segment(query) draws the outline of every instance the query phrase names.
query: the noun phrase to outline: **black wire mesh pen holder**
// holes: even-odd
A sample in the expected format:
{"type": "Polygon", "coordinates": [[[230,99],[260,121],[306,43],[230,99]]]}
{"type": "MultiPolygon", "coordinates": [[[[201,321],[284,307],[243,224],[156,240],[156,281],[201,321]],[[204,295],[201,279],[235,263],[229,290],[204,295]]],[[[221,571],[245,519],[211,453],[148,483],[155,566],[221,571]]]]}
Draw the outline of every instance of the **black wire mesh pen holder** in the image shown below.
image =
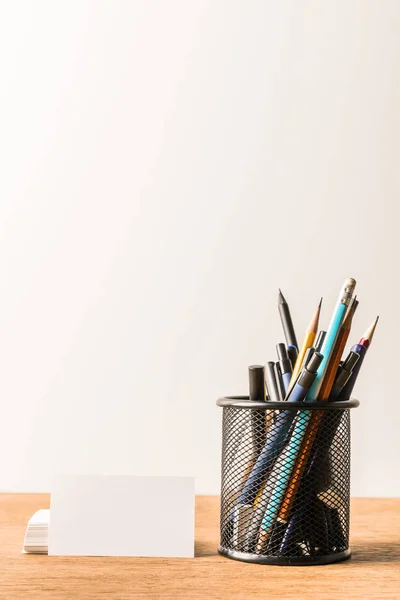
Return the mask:
{"type": "Polygon", "coordinates": [[[358,401],[300,403],[251,401],[246,397],[226,397],[218,400],[217,405],[223,408],[221,504],[219,553],[230,558],[256,563],[290,565],[325,564],[341,561],[350,557],[349,537],[350,483],[350,409],[359,406],[358,401]]]}

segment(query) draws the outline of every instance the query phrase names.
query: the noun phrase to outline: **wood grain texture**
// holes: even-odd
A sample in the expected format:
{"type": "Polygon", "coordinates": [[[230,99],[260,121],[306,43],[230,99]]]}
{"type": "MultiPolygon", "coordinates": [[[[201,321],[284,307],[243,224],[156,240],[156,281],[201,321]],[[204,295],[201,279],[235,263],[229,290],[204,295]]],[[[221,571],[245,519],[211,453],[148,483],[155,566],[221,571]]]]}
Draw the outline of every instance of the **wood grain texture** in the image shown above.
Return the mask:
{"type": "Polygon", "coordinates": [[[49,507],[49,495],[25,494],[0,494],[0,598],[8,600],[20,599],[85,600],[104,598],[108,600],[143,599],[150,600],[163,598],[176,600],[236,598],[242,600],[262,598],[285,600],[314,598],[324,600],[379,598],[398,600],[400,596],[400,499],[352,499],[352,532],[351,541],[353,556],[350,561],[334,565],[310,567],[281,567],[246,564],[224,558],[217,554],[218,539],[219,497],[197,497],[196,514],[195,559],[98,558],[54,557],[20,554],[27,522],[37,509],[49,507]]]}

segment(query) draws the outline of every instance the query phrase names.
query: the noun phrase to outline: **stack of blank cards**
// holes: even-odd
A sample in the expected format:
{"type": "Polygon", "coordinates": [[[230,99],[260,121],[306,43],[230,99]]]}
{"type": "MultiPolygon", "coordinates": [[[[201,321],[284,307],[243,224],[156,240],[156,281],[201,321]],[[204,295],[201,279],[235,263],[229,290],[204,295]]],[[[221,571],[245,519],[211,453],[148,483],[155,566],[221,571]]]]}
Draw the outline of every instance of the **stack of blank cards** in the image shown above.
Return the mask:
{"type": "Polygon", "coordinates": [[[49,523],[50,523],[50,509],[40,509],[30,519],[28,523],[25,535],[23,550],[24,553],[48,554],[49,523]]]}

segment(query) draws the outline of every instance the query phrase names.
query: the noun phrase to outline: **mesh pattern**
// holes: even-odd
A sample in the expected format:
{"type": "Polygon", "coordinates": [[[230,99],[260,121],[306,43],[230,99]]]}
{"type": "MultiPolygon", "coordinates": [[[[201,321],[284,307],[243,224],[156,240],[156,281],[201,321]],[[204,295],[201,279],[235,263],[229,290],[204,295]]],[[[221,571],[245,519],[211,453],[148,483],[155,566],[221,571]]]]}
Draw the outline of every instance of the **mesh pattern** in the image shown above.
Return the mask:
{"type": "Polygon", "coordinates": [[[227,406],[223,408],[223,433],[221,511],[221,551],[233,551],[261,557],[280,557],[290,563],[295,557],[305,561],[341,553],[348,550],[350,478],[350,411],[341,409],[323,410],[310,409],[302,410],[288,408],[273,410],[231,407],[227,406]]]}

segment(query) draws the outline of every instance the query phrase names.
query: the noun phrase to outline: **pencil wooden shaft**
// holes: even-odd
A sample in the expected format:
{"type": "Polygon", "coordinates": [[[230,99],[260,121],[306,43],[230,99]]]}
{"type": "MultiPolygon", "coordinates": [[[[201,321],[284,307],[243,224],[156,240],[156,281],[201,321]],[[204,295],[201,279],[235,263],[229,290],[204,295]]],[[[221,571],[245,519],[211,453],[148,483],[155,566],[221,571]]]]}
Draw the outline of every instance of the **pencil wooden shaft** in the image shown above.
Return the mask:
{"type": "Polygon", "coordinates": [[[339,333],[337,341],[323,381],[320,392],[320,400],[328,400],[336,375],[339,364],[350,333],[350,327],[345,329],[343,326],[339,333]]]}
{"type": "Polygon", "coordinates": [[[354,299],[348,310],[348,312],[345,318],[342,326],[339,331],[336,343],[335,343],[325,376],[322,383],[319,395],[319,399],[324,400],[328,400],[333,386],[339,364],[349,336],[353,317],[358,305],[358,301],[354,299]]]}
{"type": "Polygon", "coordinates": [[[322,300],[322,298],[315,312],[311,321],[308,326],[304,337],[303,342],[293,369],[292,375],[289,386],[288,393],[294,384],[301,369],[304,359],[306,353],[308,349],[313,346],[317,333],[322,300]]]}
{"type": "Polygon", "coordinates": [[[301,452],[293,473],[284,498],[278,517],[285,520],[288,519],[297,492],[299,487],[304,470],[307,464],[308,460],[318,429],[321,420],[323,415],[323,411],[319,411],[312,415],[309,427],[306,433],[306,438],[301,449],[301,452]]]}
{"type": "MultiPolygon", "coordinates": [[[[291,510],[297,492],[300,484],[303,473],[308,461],[316,434],[323,414],[323,411],[318,411],[311,417],[311,421],[292,477],[284,498],[278,518],[287,519],[291,510]]],[[[339,331],[338,337],[334,347],[320,391],[318,396],[318,400],[328,400],[343,351],[345,347],[350,331],[352,314],[339,331]]]]}

